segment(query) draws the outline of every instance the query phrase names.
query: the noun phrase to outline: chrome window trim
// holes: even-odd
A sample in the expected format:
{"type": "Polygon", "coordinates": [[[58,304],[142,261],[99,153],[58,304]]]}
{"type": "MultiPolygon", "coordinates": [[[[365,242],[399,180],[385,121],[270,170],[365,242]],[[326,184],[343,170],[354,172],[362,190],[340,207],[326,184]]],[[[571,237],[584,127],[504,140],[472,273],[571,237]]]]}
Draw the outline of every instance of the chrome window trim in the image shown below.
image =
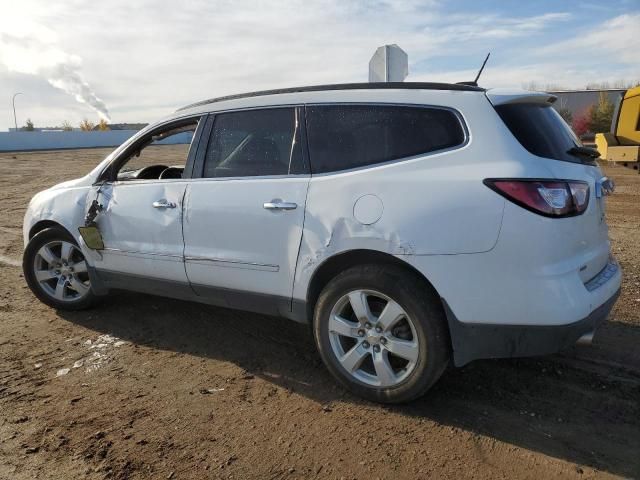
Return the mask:
{"type": "MultiPolygon", "coordinates": [[[[218,110],[209,110],[196,114],[190,114],[176,117],[148,127],[130,139],[134,141],[153,129],[187,118],[199,118],[209,115],[213,116],[225,113],[282,108],[294,108],[312,106],[346,106],[350,105],[359,106],[389,106],[448,110],[455,115],[463,131],[464,138],[462,143],[453,147],[428,152],[408,157],[404,157],[383,162],[341,170],[321,173],[270,175],[259,176],[221,177],[203,177],[179,179],[165,179],[169,180],[183,180],[188,182],[201,181],[217,181],[259,179],[269,180],[287,178],[299,178],[322,177],[341,174],[382,167],[397,163],[421,159],[429,156],[447,153],[467,147],[470,143],[471,136],[463,114],[458,109],[448,106],[419,103],[366,101],[361,102],[323,102],[303,103],[297,102],[289,104],[267,105],[262,106],[240,107],[218,110]]],[[[147,183],[160,181],[159,180],[133,180],[117,182],[108,182],[113,185],[120,184],[147,183]]],[[[99,175],[101,176],[108,167],[120,157],[120,151],[99,175]]],[[[311,164],[314,161],[310,157],[311,164]]]]}
{"type": "Polygon", "coordinates": [[[293,174],[291,175],[283,174],[281,175],[250,176],[238,177],[205,177],[195,178],[189,179],[189,182],[196,182],[200,183],[214,181],[212,182],[225,181],[236,181],[243,180],[241,181],[252,180],[283,180],[287,179],[296,180],[307,178],[307,179],[311,177],[311,174],[293,174]]]}
{"type": "Polygon", "coordinates": [[[116,186],[131,185],[149,184],[153,181],[153,185],[158,185],[166,183],[173,183],[182,182],[189,183],[187,182],[192,179],[186,179],[137,179],[127,180],[107,181],[103,184],[106,185],[116,186]]]}
{"type": "MultiPolygon", "coordinates": [[[[466,122],[462,113],[453,107],[420,103],[377,102],[366,101],[362,102],[322,102],[287,104],[236,108],[212,111],[207,112],[212,115],[235,112],[279,108],[291,108],[313,106],[379,106],[404,107],[447,110],[455,115],[462,129],[464,138],[462,143],[452,147],[432,151],[408,157],[404,157],[368,165],[322,173],[317,173],[286,175],[276,175],[210,178],[201,177],[188,179],[192,181],[199,180],[221,180],[272,179],[296,177],[322,177],[371,169],[408,161],[417,160],[429,156],[452,152],[466,147],[470,144],[471,136],[466,122]]],[[[313,165],[313,160],[309,151],[310,161],[313,165]]],[[[307,125],[303,126],[307,131],[307,125]]]]}

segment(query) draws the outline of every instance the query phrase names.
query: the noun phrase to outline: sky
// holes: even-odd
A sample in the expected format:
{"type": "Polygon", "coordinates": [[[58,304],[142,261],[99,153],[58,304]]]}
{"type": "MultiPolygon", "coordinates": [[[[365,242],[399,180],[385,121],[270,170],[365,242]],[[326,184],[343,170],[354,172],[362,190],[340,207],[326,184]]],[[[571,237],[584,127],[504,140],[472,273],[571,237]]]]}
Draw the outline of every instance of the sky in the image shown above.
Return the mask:
{"type": "Polygon", "coordinates": [[[409,81],[472,81],[487,51],[492,53],[479,85],[486,87],[522,87],[532,82],[542,87],[581,88],[591,82],[640,81],[640,0],[572,1],[371,0],[367,1],[333,0],[230,1],[226,0],[114,0],[104,1],[0,0],[0,132],[13,126],[12,94],[22,92],[15,101],[19,127],[29,118],[38,126],[56,126],[66,121],[76,126],[84,117],[96,123],[102,117],[114,122],[151,122],[186,104],[212,97],[257,90],[306,85],[368,81],[368,61],[379,45],[396,43],[409,54],[409,81]]]}

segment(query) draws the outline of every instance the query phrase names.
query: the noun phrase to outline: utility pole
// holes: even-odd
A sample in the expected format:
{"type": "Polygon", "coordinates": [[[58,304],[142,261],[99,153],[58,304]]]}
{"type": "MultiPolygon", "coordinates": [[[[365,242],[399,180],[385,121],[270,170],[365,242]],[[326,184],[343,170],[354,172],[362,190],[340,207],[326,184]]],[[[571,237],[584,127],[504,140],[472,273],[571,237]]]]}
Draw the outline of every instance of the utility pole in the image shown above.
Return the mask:
{"type": "Polygon", "coordinates": [[[14,94],[12,100],[14,117],[15,131],[17,132],[18,130],[16,113],[15,106],[15,99],[17,95],[21,95],[22,93],[20,92],[18,92],[14,94]]]}

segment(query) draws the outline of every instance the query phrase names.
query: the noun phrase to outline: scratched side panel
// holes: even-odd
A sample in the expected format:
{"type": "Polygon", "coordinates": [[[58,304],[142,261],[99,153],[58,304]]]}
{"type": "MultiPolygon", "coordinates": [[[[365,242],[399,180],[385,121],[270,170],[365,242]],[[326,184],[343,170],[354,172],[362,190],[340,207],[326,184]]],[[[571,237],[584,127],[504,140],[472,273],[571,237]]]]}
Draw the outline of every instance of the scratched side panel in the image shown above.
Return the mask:
{"type": "MultiPolygon", "coordinates": [[[[99,201],[105,208],[98,217],[97,222],[103,237],[105,248],[94,262],[97,269],[131,274],[187,283],[183,259],[184,246],[182,232],[182,202],[186,186],[186,181],[164,181],[120,183],[103,187],[99,201]],[[153,208],[153,202],[163,200],[174,204],[176,208],[153,208]]],[[[93,198],[87,198],[89,203],[93,198]]]]}
{"type": "MultiPolygon", "coordinates": [[[[500,231],[505,200],[484,185],[482,180],[493,175],[520,176],[527,168],[513,159],[520,148],[517,144],[505,137],[498,122],[487,121],[487,115],[497,116],[484,96],[470,97],[449,96],[444,99],[448,106],[459,112],[467,128],[467,142],[460,148],[424,155],[367,168],[322,175],[314,175],[310,181],[305,222],[294,289],[294,299],[305,299],[307,286],[316,268],[332,255],[352,249],[369,249],[400,256],[409,255],[445,255],[472,254],[490,251],[496,244],[500,231]],[[354,217],[354,204],[365,195],[373,195],[382,202],[382,214],[376,222],[366,226],[354,217]]],[[[443,99],[435,95],[424,100],[426,104],[437,105],[443,99]]]]}
{"type": "Polygon", "coordinates": [[[59,224],[71,233],[78,242],[80,237],[77,228],[83,224],[87,194],[90,190],[90,186],[83,186],[73,187],[67,188],[56,188],[43,191],[34,196],[25,214],[23,225],[23,234],[25,247],[28,241],[28,234],[32,227],[37,223],[44,220],[51,221],[59,224]]]}

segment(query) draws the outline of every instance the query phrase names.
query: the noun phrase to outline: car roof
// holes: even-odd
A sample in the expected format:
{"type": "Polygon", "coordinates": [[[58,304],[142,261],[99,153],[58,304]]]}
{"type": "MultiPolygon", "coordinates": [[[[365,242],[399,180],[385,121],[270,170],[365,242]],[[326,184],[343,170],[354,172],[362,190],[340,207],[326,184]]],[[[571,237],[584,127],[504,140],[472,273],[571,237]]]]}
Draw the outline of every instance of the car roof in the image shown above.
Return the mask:
{"type": "Polygon", "coordinates": [[[453,91],[484,92],[485,89],[474,85],[427,82],[374,82],[370,83],[352,83],[308,86],[259,91],[231,95],[209,99],[187,105],[178,109],[177,112],[194,109],[215,103],[254,97],[260,97],[285,94],[346,90],[385,90],[389,89],[406,90],[438,90],[453,91]]]}

